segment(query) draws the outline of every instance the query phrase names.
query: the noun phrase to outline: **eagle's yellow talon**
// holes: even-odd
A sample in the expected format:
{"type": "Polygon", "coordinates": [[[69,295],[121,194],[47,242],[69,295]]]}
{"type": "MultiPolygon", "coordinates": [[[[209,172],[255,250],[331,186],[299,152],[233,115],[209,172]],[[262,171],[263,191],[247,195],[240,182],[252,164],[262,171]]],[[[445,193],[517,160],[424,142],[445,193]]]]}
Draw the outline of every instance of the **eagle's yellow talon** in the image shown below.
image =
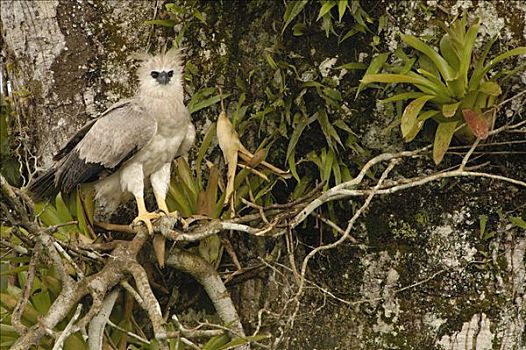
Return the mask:
{"type": "Polygon", "coordinates": [[[153,226],[151,222],[151,221],[159,218],[163,216],[164,215],[160,213],[156,213],[144,212],[145,213],[141,213],[133,220],[133,224],[136,225],[142,222],[145,224],[148,230],[149,234],[153,234],[153,226]]]}

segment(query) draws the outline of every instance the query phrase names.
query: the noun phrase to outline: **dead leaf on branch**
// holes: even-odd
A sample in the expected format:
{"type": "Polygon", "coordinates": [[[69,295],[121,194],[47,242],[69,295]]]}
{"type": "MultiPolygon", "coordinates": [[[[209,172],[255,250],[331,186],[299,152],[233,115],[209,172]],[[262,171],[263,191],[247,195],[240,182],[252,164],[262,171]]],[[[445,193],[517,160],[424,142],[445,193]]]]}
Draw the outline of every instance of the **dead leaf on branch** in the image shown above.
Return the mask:
{"type": "MultiPolygon", "coordinates": [[[[245,162],[244,167],[251,169],[261,167],[266,169],[278,176],[289,179],[292,175],[288,172],[278,168],[265,161],[266,151],[263,149],[256,152],[256,154],[251,153],[240,141],[239,136],[229,119],[224,110],[218,116],[217,127],[217,136],[219,145],[223,153],[225,161],[228,166],[227,175],[227,184],[224,205],[227,205],[230,201],[234,191],[234,183],[239,156],[245,162]]],[[[261,175],[262,173],[256,171],[254,173],[268,181],[266,177],[261,175]]]]}

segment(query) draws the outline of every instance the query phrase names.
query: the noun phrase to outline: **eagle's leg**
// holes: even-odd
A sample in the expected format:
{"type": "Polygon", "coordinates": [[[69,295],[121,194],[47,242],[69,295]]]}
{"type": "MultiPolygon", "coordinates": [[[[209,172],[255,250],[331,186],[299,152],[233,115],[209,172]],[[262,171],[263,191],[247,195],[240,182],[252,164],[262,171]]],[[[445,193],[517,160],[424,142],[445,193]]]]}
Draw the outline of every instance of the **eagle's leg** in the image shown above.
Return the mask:
{"type": "MultiPolygon", "coordinates": [[[[157,172],[153,173],[150,177],[154,195],[159,209],[161,211],[160,215],[167,215],[174,216],[175,218],[184,222],[177,211],[171,213],[169,210],[165,200],[169,185],[171,169],[171,162],[163,165],[157,172]]],[[[165,255],[165,237],[158,233],[153,236],[153,246],[155,255],[159,265],[162,269],[164,267],[165,255]]]]}
{"type": "Polygon", "coordinates": [[[144,198],[141,196],[135,196],[135,197],[137,204],[138,209],[138,213],[137,217],[133,220],[133,223],[136,224],[140,222],[143,222],[146,226],[148,230],[148,231],[151,235],[153,232],[153,227],[151,221],[152,220],[156,219],[162,216],[162,214],[156,213],[148,212],[145,205],[144,198]]]}
{"type": "Polygon", "coordinates": [[[151,235],[153,232],[153,227],[151,221],[160,217],[161,215],[157,213],[151,213],[147,211],[144,200],[144,192],[143,169],[141,164],[137,163],[132,163],[122,169],[120,177],[121,185],[122,189],[131,192],[135,198],[137,204],[138,212],[137,216],[133,221],[133,225],[143,221],[151,235]]]}
{"type": "Polygon", "coordinates": [[[170,169],[171,163],[165,163],[161,169],[154,173],[150,177],[154,195],[158,206],[159,210],[165,214],[176,218],[184,226],[182,227],[187,229],[188,225],[184,219],[180,215],[177,211],[170,212],[167,205],[165,200],[170,180],[170,169]]]}

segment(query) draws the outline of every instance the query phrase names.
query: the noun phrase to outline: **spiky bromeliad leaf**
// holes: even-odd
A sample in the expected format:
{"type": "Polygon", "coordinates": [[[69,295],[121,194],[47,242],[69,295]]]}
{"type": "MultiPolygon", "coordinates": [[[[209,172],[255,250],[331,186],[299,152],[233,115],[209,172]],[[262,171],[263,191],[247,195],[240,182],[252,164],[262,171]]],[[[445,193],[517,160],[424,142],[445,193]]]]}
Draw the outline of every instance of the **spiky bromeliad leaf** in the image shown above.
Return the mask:
{"type": "Polygon", "coordinates": [[[468,71],[471,64],[471,59],[475,41],[477,36],[480,25],[479,25],[477,20],[468,30],[464,38],[463,45],[460,57],[460,65],[458,73],[459,85],[459,91],[458,92],[461,96],[464,95],[468,85],[468,71]]]}
{"type": "MultiPolygon", "coordinates": [[[[370,64],[365,73],[364,77],[374,75],[379,72],[382,67],[386,61],[388,57],[389,53],[382,53],[373,58],[370,64]]],[[[363,78],[357,90],[356,97],[355,96],[356,99],[360,92],[364,89],[367,82],[363,82],[363,78]]],[[[373,82],[375,81],[371,81],[369,82],[373,82]]]]}
{"type": "Polygon", "coordinates": [[[502,94],[502,90],[500,86],[500,85],[495,82],[491,81],[487,81],[480,84],[479,91],[485,94],[492,96],[498,96],[502,94]]]}
{"type": "Polygon", "coordinates": [[[414,126],[408,133],[405,137],[406,142],[409,142],[413,140],[417,135],[422,128],[426,120],[435,116],[439,114],[441,112],[437,110],[428,110],[430,111],[425,111],[421,113],[420,114],[417,118],[416,122],[414,126]]]}
{"type": "Polygon", "coordinates": [[[445,117],[450,118],[454,116],[460,104],[460,102],[456,102],[456,103],[442,105],[442,113],[445,117]]]}
{"type": "Polygon", "coordinates": [[[450,122],[445,122],[439,123],[436,131],[433,150],[433,159],[435,164],[439,164],[442,160],[448,148],[459,121],[452,121],[450,122]]]}
{"type": "Polygon", "coordinates": [[[435,96],[425,95],[414,100],[406,106],[401,119],[401,129],[403,137],[406,138],[410,131],[416,127],[417,117],[425,103],[435,96]]]}
{"type": "Polygon", "coordinates": [[[367,84],[375,82],[384,83],[409,83],[414,85],[422,90],[427,90],[430,94],[434,94],[438,96],[447,95],[447,91],[444,91],[443,86],[440,86],[425,78],[416,74],[408,74],[365,74],[360,83],[367,84]]]}
{"type": "Polygon", "coordinates": [[[449,81],[453,79],[454,75],[453,70],[446,60],[439,54],[429,46],[416,37],[411,35],[402,34],[401,37],[404,42],[408,45],[423,53],[431,59],[440,72],[445,81],[449,81]]]}
{"type": "Polygon", "coordinates": [[[514,49],[513,49],[499,55],[491,60],[482,68],[478,66],[476,68],[473,72],[470,79],[469,84],[469,90],[476,90],[480,84],[482,79],[487,72],[491,69],[497,64],[502,61],[513,56],[522,55],[526,55],[526,47],[519,47],[514,49]]]}
{"type": "Polygon", "coordinates": [[[450,65],[453,69],[458,70],[460,66],[460,60],[453,45],[448,33],[441,38],[439,46],[440,46],[440,52],[444,58],[450,65]]]}

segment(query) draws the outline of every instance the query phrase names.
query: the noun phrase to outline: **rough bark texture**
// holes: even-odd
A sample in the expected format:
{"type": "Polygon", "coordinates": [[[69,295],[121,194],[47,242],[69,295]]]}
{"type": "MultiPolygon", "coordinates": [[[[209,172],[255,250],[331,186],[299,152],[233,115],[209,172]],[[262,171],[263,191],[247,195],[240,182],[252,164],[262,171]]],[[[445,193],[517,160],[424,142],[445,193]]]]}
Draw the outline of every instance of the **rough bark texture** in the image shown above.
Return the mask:
{"type": "MultiPolygon", "coordinates": [[[[370,211],[356,235],[366,244],[364,250],[348,243],[320,256],[311,264],[308,279],[352,304],[338,301],[314,288],[307,293],[298,318],[290,334],[287,349],[496,349],[517,350],[526,348],[526,274],[525,267],[526,233],[510,224],[506,217],[521,215],[519,203],[526,203],[526,192],[506,184],[478,179],[465,179],[442,186],[435,184],[407,193],[386,196],[374,201],[370,211]],[[496,231],[493,240],[480,238],[479,215],[489,215],[489,230],[496,231]]],[[[52,155],[73,131],[114,102],[132,92],[134,79],[127,56],[134,51],[143,51],[148,47],[151,28],[142,22],[153,17],[158,4],[152,1],[60,1],[2,1],[1,18],[4,49],[13,65],[9,73],[15,90],[27,89],[30,94],[24,105],[21,124],[27,135],[24,147],[41,158],[39,165],[49,164],[52,155]]],[[[249,90],[254,97],[261,93],[270,79],[266,74],[265,49],[272,46],[281,29],[283,6],[269,6],[265,1],[227,2],[208,6],[208,25],[186,40],[188,60],[199,68],[202,84],[212,86],[217,81],[234,90],[237,71],[252,72],[249,90]]],[[[265,277],[248,280],[230,290],[247,329],[256,327],[258,310],[264,307],[279,313],[292,290],[292,280],[270,271],[265,277]]],[[[489,33],[504,32],[508,41],[525,46],[525,4],[519,1],[503,3],[481,2],[476,11],[486,18],[482,27],[489,33]]],[[[369,149],[384,150],[403,147],[398,134],[383,132],[394,117],[379,107],[370,106],[360,111],[368,116],[356,119],[356,129],[369,149]]],[[[392,5],[379,2],[369,6],[371,11],[386,7],[391,23],[387,37],[406,30],[423,31],[430,19],[418,14],[418,5],[392,5]]],[[[339,56],[350,57],[352,42],[341,48],[324,45],[324,34],[311,37],[318,50],[311,58],[317,66],[326,58],[339,56]]],[[[244,264],[255,260],[265,252],[267,239],[242,239],[235,243],[244,264]]],[[[502,161],[495,157],[491,159],[499,166],[507,165],[507,176],[524,179],[526,165],[521,155],[502,161]]],[[[298,231],[305,248],[332,238],[313,226],[298,231]]],[[[308,55],[307,49],[289,38],[285,49],[308,55]]],[[[266,330],[276,334],[282,322],[269,316],[266,330]]],[[[522,91],[526,77],[506,88],[510,91],[522,91]]],[[[508,109],[509,113],[524,113],[523,105],[515,103],[508,109]]],[[[449,1],[457,11],[472,2],[449,1]]],[[[198,126],[206,125],[216,114],[211,117],[200,115],[198,126]]],[[[279,159],[286,150],[286,144],[273,155],[279,159]]],[[[423,163],[414,172],[425,171],[427,165],[423,163]]]]}
{"type": "Polygon", "coordinates": [[[145,51],[151,27],[144,25],[145,20],[153,17],[158,4],[154,1],[2,1],[1,17],[3,29],[2,34],[9,62],[14,64],[9,73],[15,91],[27,90],[30,97],[23,122],[29,136],[25,147],[38,152],[42,157],[41,165],[50,165],[52,154],[67,140],[67,138],[90,118],[101,112],[119,99],[132,93],[134,77],[130,72],[133,67],[127,56],[136,51],[145,51]]]}

